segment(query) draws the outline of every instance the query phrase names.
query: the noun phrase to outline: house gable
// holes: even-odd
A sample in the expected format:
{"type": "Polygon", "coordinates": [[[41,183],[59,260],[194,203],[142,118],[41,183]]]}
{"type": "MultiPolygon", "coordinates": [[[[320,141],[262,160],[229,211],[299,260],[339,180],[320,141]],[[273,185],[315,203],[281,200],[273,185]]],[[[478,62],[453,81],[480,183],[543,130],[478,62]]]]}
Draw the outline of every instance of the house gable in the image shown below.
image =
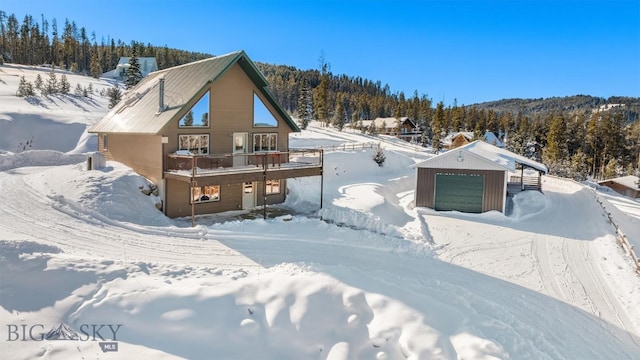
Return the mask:
{"type": "Polygon", "coordinates": [[[268,84],[266,80],[243,51],[239,51],[151,73],[132,89],[126,93],[122,100],[102,119],[89,129],[90,133],[110,133],[159,134],[164,127],[173,120],[180,118],[188,111],[185,107],[191,107],[206,91],[209,84],[214,83],[224,75],[232,66],[237,64],[254,84],[263,101],[270,104],[273,112],[278,114],[292,131],[300,131],[296,124],[280,106],[267,88],[268,84]],[[160,98],[159,79],[164,79],[165,87],[163,101],[165,108],[159,109],[160,98]]]}
{"type": "Polygon", "coordinates": [[[487,158],[471,152],[463,147],[448,151],[425,161],[415,165],[416,168],[427,168],[450,169],[483,170],[487,170],[508,171],[508,168],[487,158]]]}

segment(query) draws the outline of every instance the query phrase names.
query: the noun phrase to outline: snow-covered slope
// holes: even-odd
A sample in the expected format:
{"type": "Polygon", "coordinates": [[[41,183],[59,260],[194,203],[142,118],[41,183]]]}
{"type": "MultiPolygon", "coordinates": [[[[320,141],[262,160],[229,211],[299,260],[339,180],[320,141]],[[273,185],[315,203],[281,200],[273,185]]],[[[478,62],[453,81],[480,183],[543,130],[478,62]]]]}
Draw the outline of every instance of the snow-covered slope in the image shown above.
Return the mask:
{"type": "Polygon", "coordinates": [[[107,113],[108,99],[99,93],[112,85],[105,80],[100,80],[87,76],[78,75],[61,70],[54,71],[59,82],[64,73],[71,86],[70,94],[65,95],[59,94],[40,97],[40,92],[36,91],[38,96],[22,98],[16,96],[21,76],[33,84],[38,74],[46,84],[51,68],[27,66],[12,64],[5,64],[0,67],[0,151],[19,152],[28,150],[43,149],[65,152],[75,150],[76,153],[97,150],[96,138],[85,133],[87,128],[107,113]],[[74,90],[78,84],[83,88],[92,87],[93,91],[88,97],[74,95],[74,90]]]}
{"type": "MultiPolygon", "coordinates": [[[[408,166],[431,156],[430,151],[414,151],[391,140],[383,142],[387,159],[383,168],[374,163],[372,149],[326,152],[323,209],[319,209],[320,179],[306,178],[288,182],[290,194],[275,218],[251,220],[239,213],[200,217],[193,229],[187,219],[168,219],[155,209],[154,199],[137,191],[146,181],[114,161],[102,170],[88,171],[68,153],[64,164],[52,165],[51,151],[32,151],[29,157],[2,153],[0,180],[0,332],[3,359],[59,358],[72,359],[188,358],[195,359],[635,359],[640,352],[640,280],[619,248],[591,189],[564,180],[544,179],[544,194],[524,192],[517,197],[513,216],[492,212],[483,214],[441,213],[412,206],[415,171],[408,166]]],[[[292,146],[305,147],[372,141],[367,137],[314,127],[291,137],[292,146]]]]}

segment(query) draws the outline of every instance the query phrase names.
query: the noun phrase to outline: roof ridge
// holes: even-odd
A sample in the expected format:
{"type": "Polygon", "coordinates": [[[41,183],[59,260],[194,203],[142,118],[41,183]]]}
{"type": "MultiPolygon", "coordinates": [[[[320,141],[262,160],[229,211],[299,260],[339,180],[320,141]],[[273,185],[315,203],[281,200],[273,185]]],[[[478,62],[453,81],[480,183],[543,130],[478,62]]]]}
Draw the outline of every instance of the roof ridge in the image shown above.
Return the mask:
{"type": "Polygon", "coordinates": [[[238,50],[233,52],[228,53],[199,60],[175,66],[160,70],[155,71],[149,74],[154,74],[163,73],[184,67],[215,60],[218,60],[225,57],[236,56],[244,53],[244,51],[242,50],[238,50]]]}

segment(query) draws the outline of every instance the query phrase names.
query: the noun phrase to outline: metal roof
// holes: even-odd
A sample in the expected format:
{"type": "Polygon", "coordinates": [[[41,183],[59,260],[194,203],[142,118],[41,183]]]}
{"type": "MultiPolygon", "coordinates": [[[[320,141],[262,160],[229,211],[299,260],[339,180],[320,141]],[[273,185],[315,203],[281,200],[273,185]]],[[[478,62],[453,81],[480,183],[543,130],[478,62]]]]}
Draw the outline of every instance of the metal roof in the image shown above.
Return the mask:
{"type": "Polygon", "coordinates": [[[152,72],[133,88],[127,91],[119,103],[106,115],[89,129],[89,132],[144,134],[158,134],[164,126],[174,118],[187,103],[201,92],[210,83],[215,81],[223,75],[232,65],[237,63],[246,73],[263,95],[290,127],[294,131],[300,131],[297,125],[277,102],[267,88],[268,82],[248,57],[243,50],[158,71],[152,72]],[[159,78],[165,78],[164,102],[165,106],[164,111],[159,112],[159,78]]]}
{"type": "Polygon", "coordinates": [[[548,170],[547,166],[543,164],[485,142],[477,140],[468,144],[445,152],[432,158],[417,164],[413,167],[424,168],[441,168],[472,169],[479,170],[483,169],[492,170],[505,170],[513,172],[516,170],[516,164],[532,168],[546,174],[548,170]],[[466,155],[472,155],[473,162],[466,161],[466,155]]]}

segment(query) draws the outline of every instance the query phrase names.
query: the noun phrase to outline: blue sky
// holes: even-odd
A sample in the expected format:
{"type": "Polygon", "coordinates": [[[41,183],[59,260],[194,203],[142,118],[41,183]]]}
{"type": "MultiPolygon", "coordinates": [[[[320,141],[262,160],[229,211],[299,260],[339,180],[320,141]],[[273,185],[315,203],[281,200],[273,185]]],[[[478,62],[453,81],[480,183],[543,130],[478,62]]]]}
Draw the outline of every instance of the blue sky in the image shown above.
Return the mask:
{"type": "Polygon", "coordinates": [[[489,1],[329,0],[322,1],[302,0],[249,1],[237,0],[109,0],[32,0],[10,1],[3,0],[0,9],[15,14],[20,22],[27,13],[38,19],[42,13],[49,22],[55,17],[61,28],[66,18],[96,34],[98,39],[110,37],[128,42],[133,40],[192,51],[220,54],[242,49],[255,61],[294,66],[301,69],[319,68],[318,58],[323,54],[333,73],[361,77],[388,84],[393,92],[403,91],[409,97],[416,90],[438,102],[465,104],[509,98],[538,98],[581,94],[597,96],[640,96],[640,1],[562,1],[540,0],[489,1]]]}

